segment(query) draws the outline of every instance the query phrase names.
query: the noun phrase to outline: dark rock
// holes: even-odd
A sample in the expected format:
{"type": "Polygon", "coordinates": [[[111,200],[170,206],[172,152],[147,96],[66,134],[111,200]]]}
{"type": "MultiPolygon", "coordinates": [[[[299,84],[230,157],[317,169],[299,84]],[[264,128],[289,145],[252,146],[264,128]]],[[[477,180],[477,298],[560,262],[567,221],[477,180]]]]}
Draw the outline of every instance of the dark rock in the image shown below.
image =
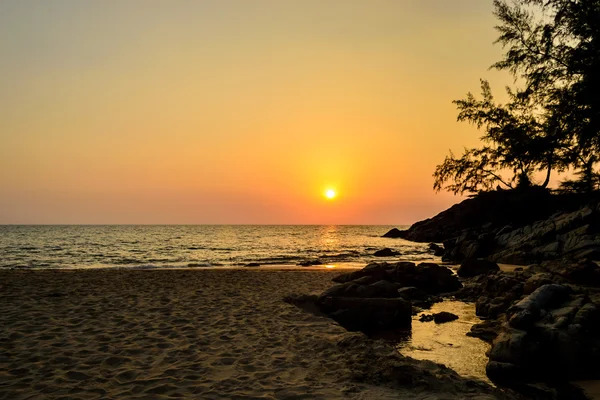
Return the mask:
{"type": "Polygon", "coordinates": [[[368,285],[376,282],[379,281],[374,278],[376,277],[371,276],[364,276],[362,277],[361,277],[352,281],[353,283],[361,285],[368,285]]]}
{"type": "Polygon", "coordinates": [[[374,252],[374,254],[373,255],[377,257],[390,257],[395,256],[401,254],[389,248],[385,248],[374,252]]]}
{"type": "Polygon", "coordinates": [[[320,310],[318,304],[318,297],[315,295],[309,295],[301,294],[299,295],[295,294],[291,294],[284,297],[283,300],[285,302],[296,306],[312,314],[322,316],[323,314],[320,310]]]}
{"type": "Polygon", "coordinates": [[[431,243],[429,244],[429,248],[434,254],[434,255],[439,257],[443,255],[445,251],[443,247],[435,243],[431,243]]]}
{"type": "Polygon", "coordinates": [[[318,260],[308,260],[306,261],[300,262],[298,265],[300,266],[309,267],[309,266],[322,265],[322,262],[318,260]]]}
{"type": "Polygon", "coordinates": [[[391,282],[384,280],[379,281],[367,286],[369,288],[376,294],[370,297],[390,298],[394,298],[399,297],[398,292],[401,286],[397,283],[391,282]]]}
{"type": "MultiPolygon", "coordinates": [[[[331,279],[335,282],[342,283],[353,281],[364,277],[368,277],[374,281],[386,279],[387,275],[387,271],[390,267],[389,268],[390,264],[384,263],[372,263],[360,270],[349,273],[345,273],[331,279]]],[[[413,263],[408,263],[414,265],[413,263]]]]}
{"type": "Polygon", "coordinates": [[[349,283],[335,285],[328,289],[319,296],[319,298],[334,297],[356,297],[358,292],[358,288],[361,286],[353,282],[347,282],[349,283]]]}
{"type": "Polygon", "coordinates": [[[429,298],[429,295],[423,291],[415,287],[402,287],[404,288],[400,288],[397,292],[399,296],[408,300],[425,300],[429,298]]]}
{"type": "Polygon", "coordinates": [[[403,231],[398,230],[400,229],[394,228],[393,228],[382,236],[382,237],[389,238],[402,238],[404,235],[403,231]]]}
{"type": "Polygon", "coordinates": [[[260,263],[253,262],[245,264],[245,267],[260,267],[261,264],[260,263]]]}
{"type": "Polygon", "coordinates": [[[523,288],[523,294],[528,295],[532,293],[536,290],[542,286],[549,284],[555,283],[559,283],[559,278],[555,275],[547,273],[535,273],[525,281],[523,288]]]}
{"type": "Polygon", "coordinates": [[[489,353],[490,361],[487,368],[488,375],[491,379],[500,383],[534,380],[562,380],[597,379],[600,375],[598,365],[600,361],[600,310],[596,304],[592,303],[586,295],[574,293],[570,287],[554,284],[547,284],[540,287],[517,303],[510,307],[506,314],[501,332],[493,342],[489,353]]]}
{"type": "Polygon", "coordinates": [[[586,261],[571,265],[565,266],[563,273],[561,274],[567,281],[586,286],[600,286],[600,267],[594,261],[586,261]]]}
{"type": "Polygon", "coordinates": [[[485,320],[480,323],[476,324],[472,326],[470,331],[465,335],[479,338],[484,341],[490,343],[497,337],[501,329],[501,324],[499,320],[489,319],[491,320],[485,320]]]}
{"type": "Polygon", "coordinates": [[[418,265],[408,262],[400,262],[396,263],[377,263],[371,264],[360,270],[345,274],[339,275],[332,280],[341,283],[349,282],[369,275],[375,281],[384,280],[397,283],[404,287],[413,286],[418,288],[429,294],[436,294],[456,291],[462,287],[462,285],[456,276],[446,267],[431,263],[422,263],[418,265]]]}
{"type": "Polygon", "coordinates": [[[514,386],[516,383],[525,382],[531,378],[525,369],[515,364],[496,361],[490,361],[486,366],[486,374],[492,381],[509,386],[514,386]]]}
{"type": "Polygon", "coordinates": [[[552,308],[565,301],[571,291],[568,287],[555,284],[548,284],[540,287],[531,294],[509,308],[507,312],[507,318],[511,326],[518,329],[526,329],[531,327],[534,321],[538,319],[543,309],[552,308]]]}
{"type": "MultiPolygon", "coordinates": [[[[439,243],[458,236],[465,230],[478,231],[476,238],[480,233],[481,227],[485,226],[487,231],[500,231],[505,225],[510,225],[516,229],[546,218],[560,210],[571,210],[578,206],[578,201],[573,201],[564,197],[554,196],[547,190],[537,187],[526,190],[497,191],[482,193],[453,206],[432,218],[415,223],[407,230],[401,234],[404,239],[420,242],[434,242],[439,243]]],[[[450,249],[445,246],[446,250],[450,249]]]]}
{"type": "Polygon", "coordinates": [[[369,333],[377,331],[404,328],[402,329],[410,328],[411,324],[411,315],[412,307],[410,302],[400,298],[391,299],[387,298],[363,298],[341,297],[320,297],[319,302],[319,309],[333,319],[349,331],[360,331],[369,333]]]}
{"type": "Polygon", "coordinates": [[[457,272],[460,277],[466,277],[464,278],[473,277],[479,275],[492,273],[500,270],[497,264],[494,262],[483,259],[467,259],[462,263],[457,272]]]}
{"type": "Polygon", "coordinates": [[[419,321],[422,322],[430,322],[434,320],[434,315],[432,314],[423,314],[419,317],[419,321]]]}
{"type": "Polygon", "coordinates": [[[435,324],[439,324],[448,322],[453,321],[459,318],[458,316],[452,313],[444,311],[441,312],[433,314],[435,324]]]}

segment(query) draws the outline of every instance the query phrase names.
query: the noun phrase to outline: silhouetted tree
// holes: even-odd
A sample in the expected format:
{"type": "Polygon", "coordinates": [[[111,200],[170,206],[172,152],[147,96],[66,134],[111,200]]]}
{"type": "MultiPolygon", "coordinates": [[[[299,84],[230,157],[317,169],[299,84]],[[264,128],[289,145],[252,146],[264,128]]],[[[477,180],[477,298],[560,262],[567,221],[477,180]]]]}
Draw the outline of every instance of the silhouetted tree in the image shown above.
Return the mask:
{"type": "Polygon", "coordinates": [[[489,189],[500,183],[508,187],[530,184],[530,173],[546,169],[546,178],[541,186],[549,184],[551,170],[561,171],[569,167],[576,169],[579,180],[566,182],[566,186],[576,190],[594,190],[598,188],[595,167],[600,147],[600,0],[494,0],[495,14],[500,22],[496,29],[501,33],[497,41],[506,49],[503,59],[491,66],[497,69],[510,71],[524,86],[514,92],[508,89],[509,101],[506,105],[495,105],[488,82],[482,81],[482,100],[478,100],[469,93],[466,99],[455,101],[459,111],[458,121],[469,121],[485,131],[482,148],[465,150],[465,154],[457,159],[451,153],[434,173],[434,190],[446,189],[454,193],[473,192],[489,189]],[[471,171],[478,167],[482,171],[471,171]]]}
{"type": "Polygon", "coordinates": [[[523,95],[541,104],[552,123],[551,127],[563,143],[568,141],[569,147],[567,156],[569,165],[580,172],[576,174],[581,182],[577,187],[592,190],[595,163],[599,160],[596,155],[600,149],[600,66],[600,0],[521,0],[510,3],[504,0],[494,0],[495,13],[501,23],[497,28],[500,33],[498,40],[507,50],[503,59],[492,67],[508,70],[525,81],[526,85],[523,95]]]}
{"type": "Polygon", "coordinates": [[[442,164],[438,165],[434,174],[434,190],[446,189],[456,194],[473,193],[483,190],[489,190],[499,185],[509,188],[531,186],[531,173],[540,170],[547,170],[546,178],[542,186],[547,186],[552,169],[564,169],[564,155],[560,152],[564,145],[557,142],[556,137],[550,135],[549,123],[544,114],[539,112],[538,107],[526,97],[507,88],[509,102],[504,105],[495,103],[489,83],[481,80],[481,100],[476,99],[470,92],[465,99],[454,101],[459,112],[457,120],[470,122],[485,132],[481,139],[484,147],[465,150],[464,154],[458,159],[451,152],[442,164]]]}

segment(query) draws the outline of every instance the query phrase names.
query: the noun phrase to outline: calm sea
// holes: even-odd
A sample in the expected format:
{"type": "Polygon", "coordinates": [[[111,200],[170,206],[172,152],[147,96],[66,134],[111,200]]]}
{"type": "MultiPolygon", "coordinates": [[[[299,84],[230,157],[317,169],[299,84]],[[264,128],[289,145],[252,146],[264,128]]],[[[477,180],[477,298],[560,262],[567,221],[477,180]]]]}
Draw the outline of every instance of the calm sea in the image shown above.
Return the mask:
{"type": "Polygon", "coordinates": [[[380,238],[393,226],[291,226],[195,225],[147,226],[12,226],[0,226],[0,268],[80,268],[103,267],[141,268],[195,267],[237,267],[256,262],[262,266],[278,265],[295,266],[307,260],[317,260],[324,265],[362,266],[372,261],[395,260],[399,259],[412,261],[437,260],[430,252],[427,244],[414,243],[398,239],[380,238]],[[387,247],[396,250],[402,255],[392,258],[380,258],[372,256],[375,251],[387,247]]]}

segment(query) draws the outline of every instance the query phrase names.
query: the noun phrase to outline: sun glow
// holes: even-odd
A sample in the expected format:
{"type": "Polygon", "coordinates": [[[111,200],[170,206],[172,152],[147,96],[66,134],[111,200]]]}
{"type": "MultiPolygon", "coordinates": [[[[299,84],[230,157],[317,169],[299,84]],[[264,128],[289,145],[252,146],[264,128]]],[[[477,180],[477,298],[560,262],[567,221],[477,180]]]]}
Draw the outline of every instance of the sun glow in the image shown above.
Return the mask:
{"type": "Polygon", "coordinates": [[[332,189],[327,189],[325,192],[325,197],[329,199],[334,199],[337,195],[336,191],[332,189]]]}

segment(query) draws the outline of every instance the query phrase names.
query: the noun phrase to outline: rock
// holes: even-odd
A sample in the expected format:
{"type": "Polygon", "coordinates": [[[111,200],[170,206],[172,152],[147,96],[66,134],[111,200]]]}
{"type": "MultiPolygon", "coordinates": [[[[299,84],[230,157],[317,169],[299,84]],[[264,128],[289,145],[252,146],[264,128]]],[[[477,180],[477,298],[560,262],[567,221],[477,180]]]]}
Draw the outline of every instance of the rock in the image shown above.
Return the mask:
{"type": "Polygon", "coordinates": [[[538,319],[543,309],[552,308],[565,301],[571,291],[568,287],[555,284],[547,284],[537,289],[531,294],[509,308],[507,312],[507,318],[511,326],[518,329],[526,329],[531,327],[534,321],[538,319]]]}
{"type": "Polygon", "coordinates": [[[389,298],[394,298],[399,297],[398,292],[401,286],[397,283],[391,282],[384,280],[379,281],[367,286],[372,290],[375,295],[370,297],[389,298]]]}
{"type": "Polygon", "coordinates": [[[320,297],[319,302],[319,309],[333,319],[349,331],[360,331],[368,333],[401,328],[406,329],[411,327],[411,316],[412,306],[409,301],[399,298],[391,299],[385,298],[320,297]]]}
{"type": "Polygon", "coordinates": [[[245,264],[245,267],[260,267],[261,264],[260,263],[253,262],[245,264]]]}
{"type": "Polygon", "coordinates": [[[434,320],[434,315],[432,314],[423,314],[419,317],[419,321],[422,322],[430,322],[434,320]]]}
{"type": "Polygon", "coordinates": [[[453,321],[459,318],[458,316],[452,313],[444,311],[432,315],[434,316],[434,323],[439,324],[448,322],[453,321]]]}
{"type": "Polygon", "coordinates": [[[458,279],[449,268],[433,263],[422,263],[416,266],[411,263],[398,263],[393,265],[388,271],[389,280],[399,283],[404,287],[416,287],[429,294],[436,294],[452,292],[459,289],[463,286],[458,279]]]}
{"type": "Polygon", "coordinates": [[[470,331],[465,335],[479,338],[484,341],[490,343],[497,337],[501,329],[501,325],[500,321],[491,319],[489,320],[485,320],[480,323],[476,324],[472,326],[470,331]]]}
{"type": "MultiPolygon", "coordinates": [[[[331,280],[335,282],[342,283],[353,281],[365,277],[369,277],[373,282],[381,280],[386,279],[390,265],[386,263],[372,263],[360,270],[349,273],[345,273],[337,276],[331,280]]],[[[413,263],[407,263],[413,265],[413,263]]]]}
{"type": "Polygon", "coordinates": [[[514,386],[514,384],[526,381],[531,379],[523,368],[515,364],[495,361],[490,361],[486,366],[486,374],[492,381],[510,386],[514,386]]]}
{"type": "Polygon", "coordinates": [[[444,253],[445,251],[443,247],[435,243],[430,243],[429,245],[429,249],[433,252],[435,256],[441,257],[444,253]]]}
{"type": "Polygon", "coordinates": [[[362,277],[361,277],[352,281],[353,283],[361,285],[368,285],[372,283],[379,281],[372,276],[364,276],[362,277]]]}
{"type": "Polygon", "coordinates": [[[428,294],[421,290],[415,287],[402,287],[404,288],[400,288],[397,292],[399,296],[408,300],[426,300],[429,296],[428,294]]]}
{"type": "Polygon", "coordinates": [[[472,277],[479,275],[492,273],[500,270],[497,264],[494,262],[483,259],[467,259],[462,263],[457,272],[458,275],[465,278],[472,277]]]}
{"type": "Polygon", "coordinates": [[[500,333],[493,342],[488,354],[490,359],[487,370],[490,379],[502,383],[507,383],[532,380],[562,380],[597,379],[600,374],[600,310],[585,294],[578,294],[568,287],[556,284],[547,284],[540,287],[517,303],[510,307],[506,314],[500,333]]]}
{"type": "Polygon", "coordinates": [[[564,278],[570,282],[587,286],[600,286],[600,267],[594,261],[586,261],[565,267],[564,271],[562,275],[564,278]]]}
{"type": "Polygon", "coordinates": [[[359,285],[353,282],[347,282],[349,283],[335,285],[328,289],[319,296],[319,298],[334,297],[356,297],[358,292],[359,285]]]}
{"type": "Polygon", "coordinates": [[[373,263],[360,270],[338,276],[333,279],[334,282],[343,283],[353,281],[368,276],[374,281],[384,280],[400,284],[403,288],[411,286],[419,288],[429,294],[436,294],[456,291],[462,287],[462,285],[456,276],[446,267],[431,263],[422,263],[418,265],[408,262],[399,262],[397,263],[373,263]]]}
{"type": "Polygon", "coordinates": [[[523,294],[528,295],[532,293],[539,288],[547,284],[557,283],[557,277],[548,273],[537,273],[526,279],[528,280],[524,283],[523,290],[523,294]]]}
{"type": "Polygon", "coordinates": [[[393,228],[382,236],[382,237],[387,238],[401,238],[404,236],[403,232],[396,228],[393,228]]]}
{"type": "Polygon", "coordinates": [[[401,254],[389,248],[385,248],[375,252],[373,255],[377,257],[390,257],[395,256],[401,254]]]}
{"type": "Polygon", "coordinates": [[[309,267],[309,266],[322,265],[322,262],[318,260],[305,260],[307,261],[300,262],[298,265],[300,266],[309,267]]]}

